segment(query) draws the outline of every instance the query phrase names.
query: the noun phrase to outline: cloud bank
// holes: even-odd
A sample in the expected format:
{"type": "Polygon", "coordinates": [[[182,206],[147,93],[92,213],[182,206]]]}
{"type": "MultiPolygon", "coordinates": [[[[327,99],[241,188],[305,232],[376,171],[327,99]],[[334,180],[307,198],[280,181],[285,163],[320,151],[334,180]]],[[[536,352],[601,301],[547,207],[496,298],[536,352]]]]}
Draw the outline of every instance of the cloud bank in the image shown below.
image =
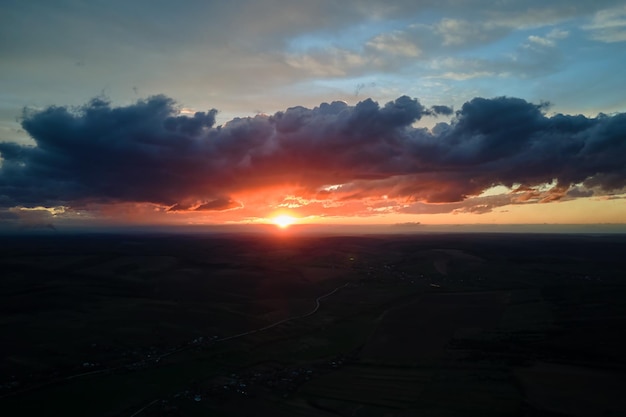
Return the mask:
{"type": "Polygon", "coordinates": [[[216,109],[189,115],[181,114],[175,100],[157,95],[124,107],[114,107],[104,99],[95,99],[80,108],[56,106],[37,111],[25,110],[21,125],[36,143],[36,147],[0,142],[0,207],[65,207],[77,209],[92,204],[150,203],[173,212],[239,210],[248,203],[246,195],[283,192],[276,201],[310,214],[330,215],[348,210],[356,200],[372,214],[383,212],[429,213],[429,206],[445,210],[465,210],[480,213],[501,205],[526,202],[546,202],[623,190],[626,185],[626,113],[588,117],[580,115],[546,115],[547,105],[530,103],[520,98],[473,98],[456,111],[445,105],[427,107],[405,95],[381,106],[370,98],[351,106],[343,102],[323,103],[314,108],[292,107],[275,114],[236,119],[215,127],[216,109]],[[417,128],[413,124],[425,116],[452,116],[448,123],[438,123],[433,129],[417,128]],[[512,188],[515,192],[506,196],[476,197],[496,184],[512,188]],[[461,204],[469,199],[476,202],[472,208],[461,204]],[[547,192],[544,184],[553,184],[547,192]]]}

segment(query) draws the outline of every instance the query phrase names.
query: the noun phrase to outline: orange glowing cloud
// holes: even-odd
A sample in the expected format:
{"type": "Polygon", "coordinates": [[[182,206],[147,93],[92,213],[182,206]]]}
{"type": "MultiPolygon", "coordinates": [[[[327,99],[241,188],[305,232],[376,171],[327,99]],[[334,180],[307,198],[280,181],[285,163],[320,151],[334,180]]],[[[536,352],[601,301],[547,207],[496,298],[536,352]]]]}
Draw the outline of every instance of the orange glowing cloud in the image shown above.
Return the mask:
{"type": "MultiPolygon", "coordinates": [[[[268,220],[268,214],[286,210],[301,222],[333,217],[374,218],[429,214],[487,214],[503,206],[561,202],[610,194],[619,195],[626,191],[626,171],[624,167],[626,114],[592,117],[560,115],[546,116],[544,103],[537,105],[518,98],[474,98],[454,114],[449,106],[424,107],[418,100],[403,96],[382,106],[368,98],[353,106],[342,102],[324,103],[315,108],[293,107],[276,114],[234,119],[221,126],[214,126],[216,110],[183,115],[169,97],[156,96],[125,107],[112,108],[109,103],[97,98],[78,110],[56,107],[25,113],[22,125],[37,144],[31,147],[6,142],[0,143],[0,213],[13,207],[67,207],[67,214],[87,211],[102,218],[126,219],[130,222],[258,222],[268,220]],[[452,115],[452,120],[430,130],[413,127],[422,116],[452,115]],[[485,196],[485,191],[499,185],[515,191],[485,196]]],[[[284,218],[278,223],[287,224],[290,220],[284,218]]]]}

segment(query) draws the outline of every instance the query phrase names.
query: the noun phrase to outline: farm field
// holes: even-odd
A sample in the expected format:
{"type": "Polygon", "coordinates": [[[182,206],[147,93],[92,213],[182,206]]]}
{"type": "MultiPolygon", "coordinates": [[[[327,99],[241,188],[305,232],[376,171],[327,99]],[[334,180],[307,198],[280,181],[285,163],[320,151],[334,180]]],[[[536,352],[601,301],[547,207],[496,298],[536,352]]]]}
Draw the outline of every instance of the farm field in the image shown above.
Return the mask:
{"type": "Polygon", "coordinates": [[[622,274],[626,269],[626,235],[460,234],[342,236],[219,234],[215,235],[131,234],[0,236],[0,332],[0,415],[124,416],[422,416],[625,416],[626,352],[626,283],[622,274]]]}

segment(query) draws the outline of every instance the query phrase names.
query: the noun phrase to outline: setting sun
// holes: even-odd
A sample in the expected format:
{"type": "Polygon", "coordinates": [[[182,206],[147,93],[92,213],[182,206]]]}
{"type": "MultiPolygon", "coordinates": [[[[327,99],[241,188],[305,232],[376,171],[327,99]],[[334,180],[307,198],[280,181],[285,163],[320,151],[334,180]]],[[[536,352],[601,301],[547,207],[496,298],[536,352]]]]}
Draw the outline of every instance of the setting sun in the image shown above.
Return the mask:
{"type": "Polygon", "coordinates": [[[296,222],[296,220],[294,217],[287,215],[281,215],[274,217],[272,220],[273,224],[274,224],[281,228],[286,228],[296,222]]]}

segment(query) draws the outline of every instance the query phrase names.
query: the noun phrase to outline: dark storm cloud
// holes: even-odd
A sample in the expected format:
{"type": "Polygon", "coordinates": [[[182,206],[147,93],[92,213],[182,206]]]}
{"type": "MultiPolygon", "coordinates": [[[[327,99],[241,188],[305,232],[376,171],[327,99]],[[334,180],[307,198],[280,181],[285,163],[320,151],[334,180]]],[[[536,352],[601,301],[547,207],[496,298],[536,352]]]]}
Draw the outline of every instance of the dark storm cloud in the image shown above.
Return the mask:
{"type": "Polygon", "coordinates": [[[430,108],[432,109],[433,113],[441,115],[452,115],[454,110],[450,107],[442,105],[435,105],[430,108]]]}
{"type": "Polygon", "coordinates": [[[125,107],[113,107],[103,99],[95,99],[81,108],[51,107],[41,111],[25,111],[22,126],[37,143],[33,147],[1,142],[0,203],[4,206],[79,206],[87,203],[148,202],[169,206],[171,210],[223,210],[240,207],[241,203],[232,200],[230,195],[266,187],[285,186],[296,187],[311,197],[346,200],[385,195],[426,202],[456,202],[496,185],[532,187],[556,181],[559,189],[549,198],[560,199],[572,185],[581,183],[605,190],[622,189],[626,184],[626,114],[603,115],[593,118],[558,114],[549,118],[545,113],[546,105],[529,103],[517,98],[472,99],[455,112],[451,123],[440,123],[431,131],[413,126],[422,116],[453,113],[448,106],[425,107],[417,100],[404,96],[382,106],[368,98],[352,107],[342,102],[324,103],[315,108],[294,107],[275,114],[235,119],[222,126],[214,127],[216,110],[181,115],[174,101],[164,96],[156,96],[125,107]]]}
{"type": "Polygon", "coordinates": [[[241,203],[229,198],[219,198],[200,204],[190,205],[186,204],[178,203],[166,210],[170,212],[183,211],[220,211],[243,207],[241,203]]]}

